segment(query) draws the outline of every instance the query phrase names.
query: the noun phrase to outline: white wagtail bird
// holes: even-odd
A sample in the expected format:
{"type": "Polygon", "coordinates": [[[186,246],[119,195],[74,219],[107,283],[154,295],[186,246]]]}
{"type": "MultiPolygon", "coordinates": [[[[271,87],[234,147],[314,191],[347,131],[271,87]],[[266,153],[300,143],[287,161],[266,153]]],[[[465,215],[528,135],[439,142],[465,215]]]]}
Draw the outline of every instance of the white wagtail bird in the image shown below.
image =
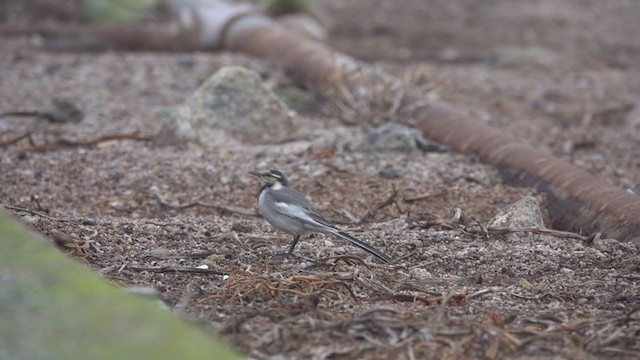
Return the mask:
{"type": "Polygon", "coordinates": [[[334,226],[312,209],[311,204],[301,193],[289,187],[286,176],[278,170],[270,170],[265,172],[252,171],[249,173],[260,178],[262,185],[258,194],[258,202],[261,214],[274,227],[293,236],[293,240],[286,255],[291,255],[301,236],[311,232],[317,232],[334,235],[346,240],[375,256],[386,263],[391,262],[391,258],[363,241],[359,240],[334,226]]]}

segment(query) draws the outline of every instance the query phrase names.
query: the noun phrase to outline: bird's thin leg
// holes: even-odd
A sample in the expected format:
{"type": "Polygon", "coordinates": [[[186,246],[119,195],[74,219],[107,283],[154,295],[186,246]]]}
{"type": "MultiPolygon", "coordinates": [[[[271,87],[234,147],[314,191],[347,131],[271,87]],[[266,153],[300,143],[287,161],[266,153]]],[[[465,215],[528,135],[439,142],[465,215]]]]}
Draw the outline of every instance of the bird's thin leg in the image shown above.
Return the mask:
{"type": "Polygon", "coordinates": [[[300,235],[295,235],[287,253],[285,254],[288,256],[290,256],[293,252],[294,249],[300,238],[300,235]]]}

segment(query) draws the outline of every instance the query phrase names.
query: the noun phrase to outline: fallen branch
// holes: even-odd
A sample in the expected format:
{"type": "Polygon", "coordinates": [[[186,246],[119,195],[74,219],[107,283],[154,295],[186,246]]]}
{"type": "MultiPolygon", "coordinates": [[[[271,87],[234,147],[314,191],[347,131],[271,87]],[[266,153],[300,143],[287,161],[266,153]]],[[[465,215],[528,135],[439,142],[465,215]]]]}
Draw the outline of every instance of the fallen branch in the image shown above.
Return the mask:
{"type": "Polygon", "coordinates": [[[421,302],[425,303],[429,305],[439,303],[443,300],[444,296],[428,296],[430,297],[423,296],[403,294],[395,294],[387,297],[382,297],[380,300],[384,299],[385,300],[389,299],[401,302],[421,302]]]}
{"type": "Polygon", "coordinates": [[[555,237],[562,238],[566,238],[582,240],[588,240],[590,237],[583,236],[575,233],[543,228],[533,228],[529,227],[525,228],[510,228],[490,227],[485,230],[490,234],[495,235],[502,235],[514,233],[530,233],[555,237]]]}
{"type": "Polygon", "coordinates": [[[50,122],[57,122],[58,118],[51,114],[47,112],[33,111],[13,111],[0,114],[0,118],[7,117],[33,117],[37,118],[44,119],[50,122]]]}
{"type": "Polygon", "coordinates": [[[193,207],[200,207],[211,208],[224,211],[229,213],[233,213],[242,215],[247,216],[261,216],[254,210],[235,206],[223,205],[211,204],[198,201],[200,200],[185,204],[174,204],[169,202],[157,191],[153,191],[154,195],[160,204],[167,207],[178,210],[184,210],[193,207]]]}
{"type": "Polygon", "coordinates": [[[60,49],[105,50],[114,48],[132,50],[181,51],[199,49],[198,40],[190,36],[190,29],[185,29],[175,22],[169,22],[157,25],[151,24],[136,24],[132,25],[116,24],[50,24],[34,26],[30,25],[23,26],[11,25],[0,26],[0,34],[5,36],[28,35],[38,34],[45,39],[47,48],[60,49]]]}
{"type": "Polygon", "coordinates": [[[184,254],[168,255],[162,256],[150,255],[148,256],[157,259],[203,259],[217,253],[217,251],[208,251],[204,252],[198,253],[184,254]]]}
{"type": "Polygon", "coordinates": [[[443,191],[441,192],[431,193],[427,193],[415,196],[404,196],[402,200],[407,203],[410,203],[428,199],[435,197],[443,196],[448,194],[448,191],[443,191]]]}
{"type": "Polygon", "coordinates": [[[398,192],[398,191],[392,183],[392,191],[390,195],[386,199],[379,203],[367,209],[364,214],[360,218],[360,222],[364,222],[369,218],[374,216],[380,210],[386,207],[391,205],[395,202],[398,192]]]}
{"type": "Polygon", "coordinates": [[[127,265],[124,268],[134,271],[145,271],[159,273],[198,273],[207,274],[226,275],[227,273],[211,269],[198,268],[178,267],[173,266],[155,267],[143,267],[127,265]]]}
{"type": "Polygon", "coordinates": [[[12,139],[2,142],[0,142],[0,148],[7,147],[16,143],[23,139],[27,138],[31,146],[35,146],[35,144],[33,140],[31,132],[28,132],[24,134],[12,139]]]}
{"type": "Polygon", "coordinates": [[[120,140],[152,141],[152,137],[146,137],[138,136],[137,133],[132,133],[128,134],[115,134],[103,136],[96,139],[88,140],[82,140],[78,141],[66,139],[60,139],[48,144],[33,146],[26,149],[27,152],[36,153],[42,153],[64,148],[82,147],[84,148],[93,147],[108,141],[120,140]]]}
{"type": "Polygon", "coordinates": [[[56,218],[40,212],[24,208],[16,206],[3,204],[2,206],[8,209],[12,210],[25,212],[52,220],[56,221],[65,222],[70,222],[79,221],[78,219],[74,219],[56,218]]]}

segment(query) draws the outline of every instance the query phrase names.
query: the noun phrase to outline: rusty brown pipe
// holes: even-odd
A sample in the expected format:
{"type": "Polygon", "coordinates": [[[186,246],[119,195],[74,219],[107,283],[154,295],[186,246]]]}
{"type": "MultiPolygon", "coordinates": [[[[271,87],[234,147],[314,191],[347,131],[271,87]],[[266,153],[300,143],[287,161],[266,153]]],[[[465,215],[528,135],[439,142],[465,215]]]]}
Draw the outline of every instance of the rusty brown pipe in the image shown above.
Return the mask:
{"type": "Polygon", "coordinates": [[[418,126],[426,137],[437,140],[461,152],[476,154],[485,162],[498,166],[508,183],[523,186],[535,186],[548,194],[549,212],[555,227],[585,232],[597,231],[614,238],[629,240],[640,243],[640,197],[618,188],[570,164],[555,158],[547,153],[528,144],[503,131],[478,122],[446,103],[431,103],[422,108],[417,115],[418,126]]]}

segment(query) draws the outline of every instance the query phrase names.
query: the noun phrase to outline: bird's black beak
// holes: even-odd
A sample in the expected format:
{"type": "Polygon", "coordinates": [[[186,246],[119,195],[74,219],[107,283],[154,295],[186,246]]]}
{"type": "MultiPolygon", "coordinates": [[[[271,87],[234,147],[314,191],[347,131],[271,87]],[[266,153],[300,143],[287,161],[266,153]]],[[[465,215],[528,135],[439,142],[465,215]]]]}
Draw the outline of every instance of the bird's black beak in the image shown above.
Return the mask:
{"type": "Polygon", "coordinates": [[[249,171],[249,174],[253,175],[260,178],[261,176],[262,178],[263,174],[257,171],[249,171]]]}

